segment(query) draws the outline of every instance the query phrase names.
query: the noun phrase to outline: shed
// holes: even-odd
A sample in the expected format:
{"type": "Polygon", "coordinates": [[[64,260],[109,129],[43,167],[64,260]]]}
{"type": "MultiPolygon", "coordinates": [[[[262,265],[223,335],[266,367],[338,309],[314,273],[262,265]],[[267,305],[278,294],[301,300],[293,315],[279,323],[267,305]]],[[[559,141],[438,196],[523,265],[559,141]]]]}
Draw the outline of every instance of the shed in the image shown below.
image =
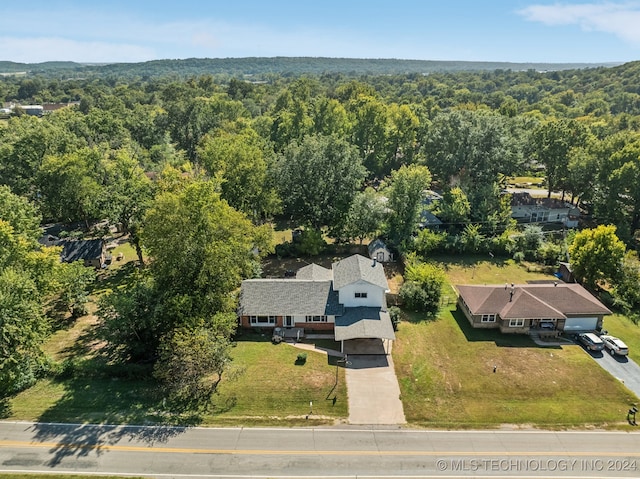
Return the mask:
{"type": "Polygon", "coordinates": [[[368,244],[368,253],[371,259],[377,260],[379,262],[389,262],[394,261],[393,254],[384,242],[379,238],[378,238],[368,244]]]}

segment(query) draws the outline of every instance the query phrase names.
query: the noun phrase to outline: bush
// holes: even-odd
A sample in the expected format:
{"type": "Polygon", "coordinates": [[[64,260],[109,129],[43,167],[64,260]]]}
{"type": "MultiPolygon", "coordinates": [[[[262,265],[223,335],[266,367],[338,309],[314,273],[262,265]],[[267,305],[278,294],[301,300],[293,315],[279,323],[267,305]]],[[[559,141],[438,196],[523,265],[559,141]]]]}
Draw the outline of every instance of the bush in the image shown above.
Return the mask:
{"type": "Polygon", "coordinates": [[[307,353],[299,353],[297,356],[295,363],[295,364],[300,365],[305,364],[307,359],[307,353]]]}
{"type": "Polygon", "coordinates": [[[397,331],[398,325],[400,323],[401,319],[401,309],[395,306],[391,306],[388,310],[393,327],[394,331],[397,331]]]}
{"type": "Polygon", "coordinates": [[[401,286],[399,293],[400,298],[404,306],[408,309],[415,311],[426,311],[433,312],[437,311],[437,302],[434,309],[431,299],[427,293],[417,281],[407,281],[401,286]]]}
{"type": "Polygon", "coordinates": [[[306,229],[301,233],[299,242],[296,245],[298,253],[302,255],[314,256],[320,254],[326,248],[327,244],[323,238],[321,232],[317,230],[306,229]]]}

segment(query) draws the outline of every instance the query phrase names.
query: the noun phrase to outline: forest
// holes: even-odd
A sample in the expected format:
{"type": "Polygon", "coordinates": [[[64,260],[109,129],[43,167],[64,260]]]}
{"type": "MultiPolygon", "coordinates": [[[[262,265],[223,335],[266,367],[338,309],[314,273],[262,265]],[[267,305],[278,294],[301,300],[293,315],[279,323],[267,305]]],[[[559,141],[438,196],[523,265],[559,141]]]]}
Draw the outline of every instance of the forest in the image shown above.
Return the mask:
{"type": "MultiPolygon", "coordinates": [[[[358,66],[320,67],[313,71],[276,69],[244,67],[190,70],[188,59],[178,63],[160,62],[135,69],[122,65],[74,69],[69,65],[0,78],[0,98],[16,105],[11,116],[0,122],[0,221],[2,227],[0,305],[5,325],[37,310],[39,314],[15,336],[14,353],[1,359],[0,383],[8,393],[26,387],[46,366],[44,360],[26,362],[46,336],[49,300],[82,290],[87,278],[54,265],[54,254],[36,244],[38,223],[59,222],[87,231],[94,222],[106,219],[131,237],[143,268],[128,285],[106,296],[99,306],[102,339],[111,360],[154,364],[155,378],[169,382],[179,398],[193,398],[194,388],[210,395],[226,366],[230,335],[235,325],[235,293],[242,278],[260,276],[260,258],[274,252],[271,226],[276,220],[304,230],[300,245],[280,244],[274,251],[280,255],[317,252],[329,244],[354,243],[381,235],[399,252],[426,258],[433,252],[486,253],[553,264],[567,257],[567,235],[547,235],[542,225],[519,226],[511,217],[510,196],[504,190],[512,177],[542,177],[545,188],[581,209],[588,227],[605,226],[625,244],[614,243],[620,260],[625,250],[625,278],[640,278],[636,250],[640,231],[640,61],[619,66],[547,71],[461,67],[440,71],[437,65],[425,75],[398,61],[393,70],[378,71],[374,61],[358,66]],[[201,356],[205,369],[219,372],[209,385],[171,382],[188,351],[215,351],[201,356]],[[440,231],[419,228],[426,190],[437,190],[443,198],[428,207],[444,222],[440,231]],[[41,117],[27,115],[18,105],[70,104],[41,117]],[[19,298],[8,293],[25,284],[19,298]]],[[[630,281],[619,281],[614,299],[630,313],[640,304],[640,296],[630,281]]],[[[612,271],[587,278],[593,290],[615,279],[612,271]]]]}

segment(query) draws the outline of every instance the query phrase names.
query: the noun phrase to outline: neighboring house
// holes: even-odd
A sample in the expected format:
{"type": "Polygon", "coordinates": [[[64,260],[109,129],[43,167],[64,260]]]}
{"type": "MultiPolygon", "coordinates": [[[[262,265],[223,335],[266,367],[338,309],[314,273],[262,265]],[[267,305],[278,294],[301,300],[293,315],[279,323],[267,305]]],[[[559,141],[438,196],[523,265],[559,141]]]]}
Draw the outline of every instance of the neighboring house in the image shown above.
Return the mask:
{"type": "Polygon", "coordinates": [[[368,251],[369,257],[383,263],[386,262],[390,262],[394,260],[393,253],[389,249],[385,243],[379,238],[378,238],[368,244],[368,251]]]}
{"type": "Polygon", "coordinates": [[[566,283],[571,283],[575,282],[574,273],[573,275],[573,270],[569,262],[559,262],[559,270],[556,275],[566,283]]]}
{"type": "Polygon", "coordinates": [[[101,239],[94,239],[90,240],[61,240],[57,242],[56,246],[62,246],[61,260],[68,263],[78,261],[83,261],[85,266],[90,266],[96,268],[101,268],[107,261],[109,256],[107,253],[105,242],[101,239]]]}
{"type": "Polygon", "coordinates": [[[430,211],[425,209],[420,212],[420,215],[418,227],[421,229],[430,229],[435,231],[439,230],[442,224],[443,224],[441,220],[430,211]]]}
{"type": "Polygon", "coordinates": [[[459,295],[458,306],[474,328],[499,328],[502,333],[528,333],[534,330],[545,330],[571,332],[601,330],[604,316],[612,312],[579,284],[552,283],[548,284],[504,285],[457,285],[459,295]]]}
{"type": "Polygon", "coordinates": [[[520,222],[529,223],[536,223],[547,222],[562,223],[567,227],[572,228],[578,226],[578,220],[580,213],[578,208],[571,204],[555,198],[545,198],[532,197],[528,192],[521,192],[511,194],[511,201],[512,217],[520,222]]]}
{"type": "Polygon", "coordinates": [[[378,262],[360,255],[354,255],[332,264],[331,270],[315,264],[301,268],[294,279],[250,279],[242,282],[238,312],[241,328],[298,328],[311,332],[333,332],[336,341],[340,341],[344,352],[345,342],[356,339],[396,339],[386,304],[388,285],[382,265],[378,262]]]}

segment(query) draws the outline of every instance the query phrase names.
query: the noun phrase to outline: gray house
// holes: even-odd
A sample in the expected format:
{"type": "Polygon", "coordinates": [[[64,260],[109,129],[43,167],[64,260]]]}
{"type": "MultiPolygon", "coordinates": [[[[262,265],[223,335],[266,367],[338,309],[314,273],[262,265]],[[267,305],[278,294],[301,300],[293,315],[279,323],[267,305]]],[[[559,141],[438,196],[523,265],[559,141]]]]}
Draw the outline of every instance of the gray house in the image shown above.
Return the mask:
{"type": "Polygon", "coordinates": [[[308,332],[333,334],[336,341],[340,341],[344,352],[349,341],[358,339],[381,340],[394,340],[395,335],[386,304],[387,281],[382,265],[378,262],[360,255],[354,255],[332,264],[331,270],[315,264],[303,267],[298,271],[295,279],[250,279],[242,282],[238,311],[239,323],[242,328],[294,328],[308,332]]]}
{"type": "Polygon", "coordinates": [[[511,201],[512,218],[524,223],[540,223],[544,222],[561,223],[570,228],[578,227],[578,219],[580,215],[579,209],[570,203],[555,198],[537,197],[532,197],[528,192],[512,193],[511,201]]]}

